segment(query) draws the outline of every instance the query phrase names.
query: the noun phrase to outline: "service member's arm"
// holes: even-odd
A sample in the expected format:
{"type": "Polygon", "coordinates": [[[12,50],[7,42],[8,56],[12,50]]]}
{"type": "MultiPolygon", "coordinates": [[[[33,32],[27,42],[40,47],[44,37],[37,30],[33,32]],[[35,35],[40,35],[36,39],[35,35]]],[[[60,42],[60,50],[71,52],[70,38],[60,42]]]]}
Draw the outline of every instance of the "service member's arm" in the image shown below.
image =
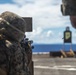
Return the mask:
{"type": "Polygon", "coordinates": [[[10,53],[11,51],[10,61],[11,65],[10,63],[11,68],[10,66],[11,71],[10,69],[10,75],[29,75],[27,64],[27,57],[25,53],[23,51],[23,50],[17,42],[13,42],[13,45],[10,47],[11,49],[10,53]],[[23,57],[23,53],[24,53],[25,57],[23,57]]]}

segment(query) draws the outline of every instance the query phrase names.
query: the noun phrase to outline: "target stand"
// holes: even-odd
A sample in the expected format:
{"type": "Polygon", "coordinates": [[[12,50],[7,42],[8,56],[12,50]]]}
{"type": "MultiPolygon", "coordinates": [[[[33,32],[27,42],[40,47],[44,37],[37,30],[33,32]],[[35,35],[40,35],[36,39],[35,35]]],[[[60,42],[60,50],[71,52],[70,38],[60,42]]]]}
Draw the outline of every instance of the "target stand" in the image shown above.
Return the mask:
{"type": "Polygon", "coordinates": [[[62,55],[62,56],[66,58],[67,57],[74,57],[75,55],[74,51],[72,49],[72,32],[71,32],[69,27],[66,27],[66,30],[64,32],[64,36],[63,41],[64,39],[63,44],[63,46],[61,51],[62,55]],[[70,50],[69,51],[65,51],[65,44],[70,44],[70,50]]]}

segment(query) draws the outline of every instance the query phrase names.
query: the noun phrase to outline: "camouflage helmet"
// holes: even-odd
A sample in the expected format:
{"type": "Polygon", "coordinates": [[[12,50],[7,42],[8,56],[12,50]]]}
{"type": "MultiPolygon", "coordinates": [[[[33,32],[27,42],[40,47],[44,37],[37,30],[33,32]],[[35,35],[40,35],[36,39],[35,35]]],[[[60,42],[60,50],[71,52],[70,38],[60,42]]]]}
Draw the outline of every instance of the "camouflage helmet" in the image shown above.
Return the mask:
{"type": "Polygon", "coordinates": [[[0,16],[0,29],[5,28],[5,30],[4,34],[17,41],[21,41],[23,38],[25,34],[25,29],[26,31],[25,27],[26,29],[25,25],[26,27],[26,23],[23,18],[11,12],[7,11],[5,12],[3,12],[0,16]]]}

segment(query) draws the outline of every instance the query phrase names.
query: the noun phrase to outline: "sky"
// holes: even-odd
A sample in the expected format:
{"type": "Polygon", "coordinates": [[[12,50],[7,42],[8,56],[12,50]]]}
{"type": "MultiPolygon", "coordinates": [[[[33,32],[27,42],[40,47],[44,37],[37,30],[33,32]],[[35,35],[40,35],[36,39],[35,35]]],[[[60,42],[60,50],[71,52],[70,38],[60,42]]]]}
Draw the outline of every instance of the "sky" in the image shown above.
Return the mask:
{"type": "Polygon", "coordinates": [[[62,15],[60,6],[62,2],[62,0],[0,0],[0,14],[5,11],[10,11],[15,13],[23,17],[32,17],[33,19],[33,31],[31,32],[25,33],[27,37],[28,39],[29,37],[29,39],[34,41],[34,43],[38,43],[51,44],[59,43],[63,43],[63,38],[62,40],[63,36],[63,32],[64,32],[66,27],[69,26],[71,31],[72,31],[72,42],[75,43],[76,43],[76,31],[71,25],[69,18],[69,16],[64,16],[62,15]]]}

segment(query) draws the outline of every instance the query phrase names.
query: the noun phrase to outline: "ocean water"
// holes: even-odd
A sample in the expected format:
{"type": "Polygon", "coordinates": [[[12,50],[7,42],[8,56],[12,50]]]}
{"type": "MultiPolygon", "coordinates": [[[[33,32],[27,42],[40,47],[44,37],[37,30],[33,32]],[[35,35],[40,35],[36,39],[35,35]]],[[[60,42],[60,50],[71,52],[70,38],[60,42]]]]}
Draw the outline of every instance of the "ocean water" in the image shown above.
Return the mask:
{"type": "Polygon", "coordinates": [[[71,44],[73,45],[69,44],[64,44],[66,45],[60,44],[34,44],[34,49],[31,51],[36,52],[56,52],[61,50],[68,51],[72,48],[73,51],[76,51],[76,44],[71,44]]]}

